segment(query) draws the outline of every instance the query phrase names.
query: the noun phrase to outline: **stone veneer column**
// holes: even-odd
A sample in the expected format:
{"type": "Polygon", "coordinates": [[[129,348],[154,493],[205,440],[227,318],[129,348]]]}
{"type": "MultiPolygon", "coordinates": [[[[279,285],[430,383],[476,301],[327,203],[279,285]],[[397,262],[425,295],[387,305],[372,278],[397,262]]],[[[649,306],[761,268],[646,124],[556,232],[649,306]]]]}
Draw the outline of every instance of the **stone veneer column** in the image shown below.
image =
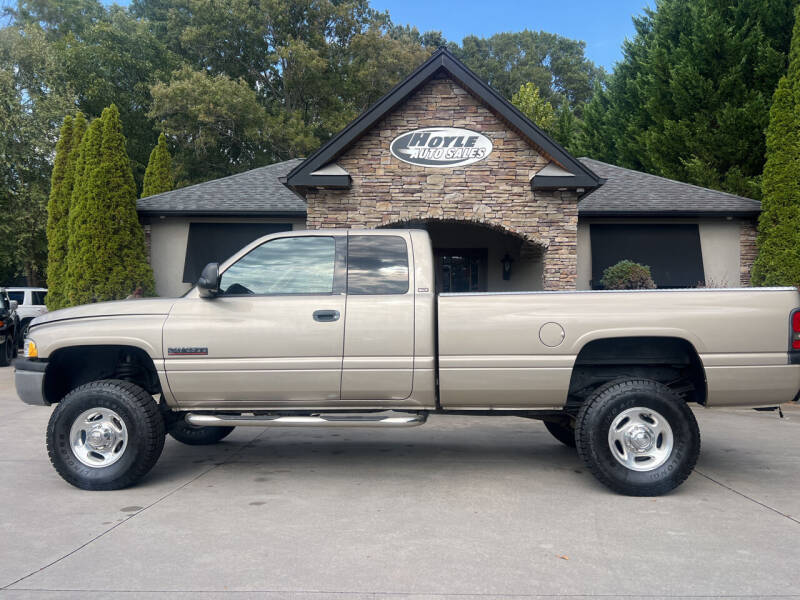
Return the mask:
{"type": "Polygon", "coordinates": [[[758,253],[756,243],[757,230],[755,221],[743,221],[740,232],[740,285],[748,287],[751,283],[751,272],[754,261],[758,253]]]}

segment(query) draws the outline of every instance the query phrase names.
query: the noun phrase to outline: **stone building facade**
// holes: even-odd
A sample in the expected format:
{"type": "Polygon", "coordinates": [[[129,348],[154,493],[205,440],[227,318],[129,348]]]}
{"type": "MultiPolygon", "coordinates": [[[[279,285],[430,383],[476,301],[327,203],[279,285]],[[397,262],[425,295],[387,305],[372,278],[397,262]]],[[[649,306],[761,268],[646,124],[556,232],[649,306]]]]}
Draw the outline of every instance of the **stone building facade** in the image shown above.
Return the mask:
{"type": "Polygon", "coordinates": [[[576,276],[578,197],[574,190],[532,191],[530,180],[551,161],[449,77],[432,79],[397,109],[385,117],[340,157],[336,163],[352,176],[351,188],[345,190],[317,188],[306,191],[308,227],[377,227],[400,224],[412,224],[433,220],[476,223],[507,232],[520,238],[524,249],[520,259],[543,260],[543,289],[574,289],[576,276]],[[391,141],[405,131],[434,126],[453,127],[479,131],[490,138],[494,147],[487,159],[477,163],[449,170],[435,170],[399,161],[386,151],[391,141]]]}
{"type": "Polygon", "coordinates": [[[138,210],[146,229],[159,295],[183,294],[207,261],[223,261],[246,242],[266,233],[291,229],[405,227],[424,228],[430,233],[435,256],[438,292],[462,292],[598,289],[604,269],[624,258],[650,265],[658,288],[748,285],[755,253],[755,223],[761,207],[757,201],[682,183],[586,158],[573,157],[447,51],[440,48],[402,82],[309,157],[280,163],[139,200],[138,210]]]}

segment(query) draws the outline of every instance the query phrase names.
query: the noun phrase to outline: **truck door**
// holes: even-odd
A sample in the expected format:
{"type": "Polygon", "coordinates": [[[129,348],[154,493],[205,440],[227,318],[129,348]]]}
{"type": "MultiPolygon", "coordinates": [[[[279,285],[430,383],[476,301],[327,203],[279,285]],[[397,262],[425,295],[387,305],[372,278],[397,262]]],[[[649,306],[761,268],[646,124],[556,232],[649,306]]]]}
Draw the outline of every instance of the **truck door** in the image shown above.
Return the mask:
{"type": "Polygon", "coordinates": [[[410,239],[406,232],[389,235],[384,232],[348,234],[347,287],[344,352],[341,393],[342,401],[387,402],[405,399],[411,394],[413,379],[414,343],[414,292],[410,239]]]}
{"type": "Polygon", "coordinates": [[[261,407],[271,405],[335,406],[339,403],[344,327],[346,234],[310,234],[301,236],[275,237],[253,248],[224,271],[220,277],[219,295],[214,298],[186,297],[176,302],[164,326],[165,367],[171,391],[182,408],[224,405],[231,408],[261,407]]]}

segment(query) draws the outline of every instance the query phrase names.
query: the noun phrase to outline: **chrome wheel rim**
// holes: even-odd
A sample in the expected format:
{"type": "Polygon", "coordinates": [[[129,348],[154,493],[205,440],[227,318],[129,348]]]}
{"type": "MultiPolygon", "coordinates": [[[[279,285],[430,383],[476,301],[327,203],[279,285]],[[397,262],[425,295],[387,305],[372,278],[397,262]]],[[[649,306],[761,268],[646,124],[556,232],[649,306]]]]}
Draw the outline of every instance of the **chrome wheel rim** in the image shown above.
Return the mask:
{"type": "Polygon", "coordinates": [[[673,432],[667,420],[658,412],[646,407],[634,407],[621,412],[613,421],[608,431],[608,443],[612,454],[619,463],[631,470],[641,472],[652,471],[665,463],[671,454],[674,443],[673,432]]]}
{"type": "Polygon", "coordinates": [[[122,457],[127,446],[128,438],[127,427],[119,414],[110,409],[100,407],[86,410],[77,417],[70,430],[70,447],[76,458],[84,465],[95,468],[100,468],[112,465],[122,457]]]}

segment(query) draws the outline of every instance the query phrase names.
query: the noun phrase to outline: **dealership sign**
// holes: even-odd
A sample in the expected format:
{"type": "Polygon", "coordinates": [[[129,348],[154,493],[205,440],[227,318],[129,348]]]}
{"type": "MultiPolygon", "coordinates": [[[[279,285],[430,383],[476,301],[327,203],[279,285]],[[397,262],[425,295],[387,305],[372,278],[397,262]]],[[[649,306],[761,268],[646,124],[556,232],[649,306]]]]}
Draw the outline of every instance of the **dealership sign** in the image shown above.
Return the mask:
{"type": "Polygon", "coordinates": [[[465,129],[445,127],[433,127],[418,129],[402,134],[394,139],[390,145],[390,151],[393,156],[404,162],[424,167],[443,168],[462,166],[474,163],[487,158],[492,151],[493,147],[491,140],[483,134],[465,129]]]}

